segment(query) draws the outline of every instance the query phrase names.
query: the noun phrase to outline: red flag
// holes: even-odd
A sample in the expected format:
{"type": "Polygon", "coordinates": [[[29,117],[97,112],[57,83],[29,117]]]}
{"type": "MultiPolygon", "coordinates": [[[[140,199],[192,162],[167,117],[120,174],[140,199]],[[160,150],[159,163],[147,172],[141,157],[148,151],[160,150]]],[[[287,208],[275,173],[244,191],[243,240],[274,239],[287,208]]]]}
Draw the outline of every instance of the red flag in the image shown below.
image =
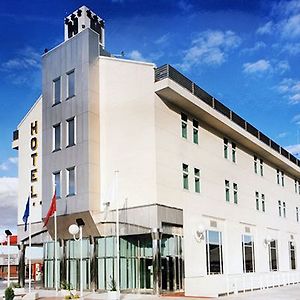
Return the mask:
{"type": "Polygon", "coordinates": [[[44,227],[47,225],[50,218],[56,211],[56,192],[54,192],[53,198],[52,198],[49,210],[48,211],[48,212],[44,221],[44,224],[43,228],[44,227]]]}

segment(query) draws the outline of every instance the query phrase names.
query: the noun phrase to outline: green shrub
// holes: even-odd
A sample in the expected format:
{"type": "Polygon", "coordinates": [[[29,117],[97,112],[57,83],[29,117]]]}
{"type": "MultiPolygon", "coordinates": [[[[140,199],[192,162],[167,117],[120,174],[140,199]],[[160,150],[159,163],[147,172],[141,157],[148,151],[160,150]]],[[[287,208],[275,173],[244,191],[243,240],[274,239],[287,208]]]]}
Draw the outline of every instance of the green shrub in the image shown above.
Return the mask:
{"type": "Polygon", "coordinates": [[[13,299],[15,295],[12,287],[8,287],[7,289],[6,287],[5,294],[5,300],[13,300],[13,299]]]}

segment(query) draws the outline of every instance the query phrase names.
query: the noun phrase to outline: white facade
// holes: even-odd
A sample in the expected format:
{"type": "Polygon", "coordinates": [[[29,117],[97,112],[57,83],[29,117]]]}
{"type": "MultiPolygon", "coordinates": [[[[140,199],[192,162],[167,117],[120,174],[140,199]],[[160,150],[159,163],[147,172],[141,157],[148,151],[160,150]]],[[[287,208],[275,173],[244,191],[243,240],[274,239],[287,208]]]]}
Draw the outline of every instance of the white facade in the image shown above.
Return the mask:
{"type": "MultiPolygon", "coordinates": [[[[121,237],[148,236],[154,228],[159,228],[163,236],[160,241],[162,259],[158,260],[154,249],[151,258],[138,257],[139,261],[148,259],[153,262],[151,272],[153,283],[145,285],[145,289],[182,291],[183,286],[179,275],[167,275],[164,268],[174,268],[176,274],[183,274],[180,249],[177,254],[165,255],[162,246],[163,241],[173,237],[184,237],[183,249],[184,253],[185,294],[192,296],[216,296],[221,294],[299,281],[300,255],[299,216],[295,213],[300,204],[300,162],[294,157],[225,107],[169,66],[157,69],[153,64],[118,59],[109,55],[104,49],[104,30],[102,26],[100,34],[87,25],[68,37],[68,29],[63,43],[43,55],[43,95],[18,127],[19,137],[12,146],[19,149],[19,167],[20,187],[18,217],[21,241],[25,241],[22,218],[28,194],[32,186],[37,195],[32,211],[32,221],[37,222],[36,233],[40,233],[37,243],[44,243],[49,237],[42,229],[42,219],[48,211],[56,181],[59,238],[66,241],[72,238],[66,229],[79,217],[85,219],[84,236],[96,239],[115,234],[114,174],[119,171],[118,194],[121,211],[121,237]],[[209,274],[207,246],[207,231],[217,231],[222,238],[220,244],[222,249],[220,274],[209,274]],[[254,244],[254,260],[255,272],[245,273],[243,267],[242,235],[252,236],[254,244]],[[37,120],[39,125],[37,133],[38,150],[37,166],[33,166],[31,141],[33,137],[30,125],[37,120]],[[270,272],[269,244],[277,240],[277,256],[278,270],[270,272]],[[295,251],[296,268],[291,271],[290,244],[291,240],[295,251]],[[32,183],[32,167],[38,168],[36,182],[34,170],[32,183]],[[224,138],[227,144],[227,158],[224,157],[224,138]],[[229,184],[229,200],[226,196],[226,184],[229,184]],[[75,128],[70,131],[70,119],[75,128]],[[74,169],[74,178],[69,174],[74,169]],[[277,184],[277,169],[280,173],[277,184]],[[254,167],[256,156],[257,172],[254,167]],[[182,121],[182,114],[188,117],[182,121]],[[107,216],[106,209],[112,210],[107,216]],[[282,187],[282,174],[285,182],[282,187]]],[[[49,222],[48,231],[53,237],[53,222],[49,222]]],[[[79,15],[81,26],[86,16],[79,15]]],[[[130,288],[142,288],[135,283],[130,288]]],[[[88,9],[84,7],[83,11],[86,15],[88,9]]],[[[98,17],[99,24],[104,22],[98,17]]]]}

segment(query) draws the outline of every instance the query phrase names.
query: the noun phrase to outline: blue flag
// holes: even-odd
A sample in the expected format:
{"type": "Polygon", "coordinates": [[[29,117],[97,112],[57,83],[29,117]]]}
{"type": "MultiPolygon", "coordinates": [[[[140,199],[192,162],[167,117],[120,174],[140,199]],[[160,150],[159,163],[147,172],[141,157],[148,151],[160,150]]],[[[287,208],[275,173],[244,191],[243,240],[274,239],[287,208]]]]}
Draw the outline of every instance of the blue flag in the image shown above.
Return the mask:
{"type": "Polygon", "coordinates": [[[27,231],[27,227],[29,215],[30,207],[30,199],[28,196],[28,199],[24,213],[23,217],[23,221],[25,224],[25,232],[27,231]]]}

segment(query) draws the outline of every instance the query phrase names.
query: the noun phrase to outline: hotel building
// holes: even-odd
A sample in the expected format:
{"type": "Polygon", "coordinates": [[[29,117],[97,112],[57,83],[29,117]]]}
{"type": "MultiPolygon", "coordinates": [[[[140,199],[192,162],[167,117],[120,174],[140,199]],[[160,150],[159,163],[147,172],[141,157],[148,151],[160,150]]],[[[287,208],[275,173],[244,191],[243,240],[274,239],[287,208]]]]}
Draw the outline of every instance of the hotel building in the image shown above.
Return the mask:
{"type": "MultiPolygon", "coordinates": [[[[65,19],[65,40],[55,48],[45,52],[42,57],[42,94],[14,132],[13,148],[18,149],[19,161],[18,238],[22,253],[28,243],[28,232],[24,232],[23,215],[27,199],[30,194],[33,245],[44,247],[44,288],[54,288],[54,228],[53,217],[45,228],[42,220],[46,216],[56,185],[59,249],[59,282],[67,281],[74,288],[79,288],[79,272],[83,272],[85,290],[108,290],[112,279],[116,278],[116,202],[120,205],[120,287],[124,291],[162,293],[167,292],[184,292],[191,296],[213,296],[300,282],[300,229],[299,218],[300,196],[300,161],[290,153],[169,65],[158,67],[152,64],[113,57],[105,48],[105,36],[104,21],[90,10],[83,6],[65,19]],[[84,265],[80,271],[78,244],[68,232],[68,228],[78,217],[84,220],[84,265]]],[[[20,269],[24,268],[24,255],[20,255],[20,269]]]]}

